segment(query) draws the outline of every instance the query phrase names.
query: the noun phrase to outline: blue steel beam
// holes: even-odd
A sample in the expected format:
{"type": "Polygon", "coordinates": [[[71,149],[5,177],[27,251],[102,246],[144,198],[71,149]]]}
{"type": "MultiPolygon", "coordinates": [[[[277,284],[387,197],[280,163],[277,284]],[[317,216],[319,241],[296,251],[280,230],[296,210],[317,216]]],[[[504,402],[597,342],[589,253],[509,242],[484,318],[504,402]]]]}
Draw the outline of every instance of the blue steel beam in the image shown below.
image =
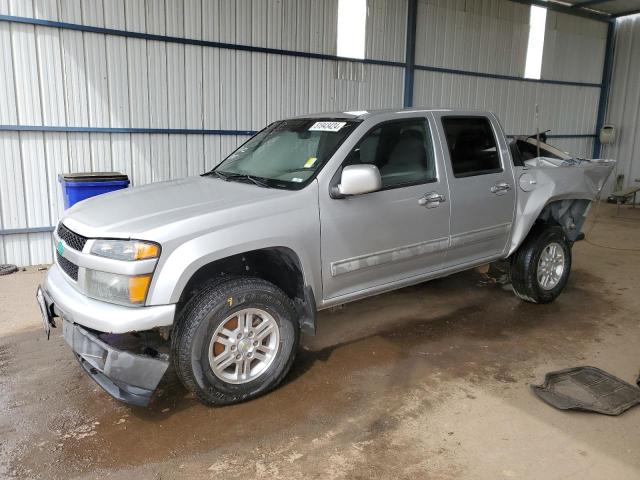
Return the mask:
{"type": "Polygon", "coordinates": [[[602,77],[602,85],[599,98],[596,125],[596,135],[592,152],[592,158],[600,158],[601,146],[599,133],[604,123],[606,112],[610,87],[613,65],[615,42],[615,35],[616,21],[610,21],[608,26],[607,35],[605,55],[602,77]]]}
{"type": "Polygon", "coordinates": [[[415,54],[416,40],[417,18],[417,0],[408,0],[406,36],[406,61],[404,83],[404,107],[409,107],[413,106],[414,77],[415,71],[415,54]]]}
{"type": "Polygon", "coordinates": [[[86,133],[121,133],[144,134],[173,134],[196,135],[255,135],[258,131],[250,130],[216,129],[186,129],[164,128],[122,128],[100,127],[53,126],[22,125],[0,125],[0,131],[24,131],[47,132],[86,133]]]}
{"type": "MultiPolygon", "coordinates": [[[[355,59],[334,55],[246,45],[212,41],[208,41],[113,29],[54,21],[6,15],[0,15],[0,21],[42,26],[86,32],[165,42],[234,50],[315,59],[339,61],[350,61],[359,63],[408,68],[409,63],[374,59],[355,59]]],[[[600,84],[554,80],[544,80],[528,79],[521,77],[491,74],[421,65],[415,65],[414,68],[462,75],[530,82],[548,83],[573,86],[600,87],[600,84]]],[[[531,4],[529,0],[510,0],[522,3],[531,4]]],[[[415,43],[415,29],[412,35],[415,43]]],[[[414,48],[412,57],[415,57],[415,45],[414,48]]],[[[412,16],[415,23],[415,12],[412,16]]],[[[407,41],[410,40],[408,30],[407,41]]],[[[407,48],[407,55],[411,52],[407,48]]]]}
{"type": "Polygon", "coordinates": [[[344,61],[351,61],[360,63],[400,67],[406,66],[403,62],[371,59],[357,59],[334,55],[266,47],[262,47],[214,41],[209,41],[162,35],[122,30],[78,24],[7,15],[0,15],[0,21],[3,21],[71,30],[85,32],[164,42],[243,51],[325,60],[344,61]]]}

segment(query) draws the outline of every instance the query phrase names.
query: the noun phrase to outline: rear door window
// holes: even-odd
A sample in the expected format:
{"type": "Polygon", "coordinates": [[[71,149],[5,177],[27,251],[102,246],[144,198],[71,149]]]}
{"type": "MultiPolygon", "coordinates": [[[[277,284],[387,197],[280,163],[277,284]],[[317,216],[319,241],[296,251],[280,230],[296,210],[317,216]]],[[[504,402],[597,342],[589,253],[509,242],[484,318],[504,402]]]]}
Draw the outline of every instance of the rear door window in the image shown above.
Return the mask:
{"type": "Polygon", "coordinates": [[[457,116],[448,116],[442,118],[443,125],[450,155],[453,172],[455,177],[465,177],[502,172],[502,169],[497,144],[490,122],[486,117],[471,116],[467,117],[457,116]]]}

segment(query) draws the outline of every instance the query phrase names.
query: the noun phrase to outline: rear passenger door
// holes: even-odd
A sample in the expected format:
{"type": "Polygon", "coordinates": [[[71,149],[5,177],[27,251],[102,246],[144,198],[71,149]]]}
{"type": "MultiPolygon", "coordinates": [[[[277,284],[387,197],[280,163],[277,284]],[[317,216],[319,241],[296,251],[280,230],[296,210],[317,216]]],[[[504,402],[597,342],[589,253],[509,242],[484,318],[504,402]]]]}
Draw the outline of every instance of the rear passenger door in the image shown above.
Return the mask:
{"type": "Polygon", "coordinates": [[[482,115],[455,115],[439,114],[440,119],[439,126],[445,157],[451,195],[451,241],[448,259],[449,264],[463,264],[480,260],[495,258],[504,252],[510,237],[515,207],[515,194],[513,172],[504,136],[497,123],[482,115]]]}

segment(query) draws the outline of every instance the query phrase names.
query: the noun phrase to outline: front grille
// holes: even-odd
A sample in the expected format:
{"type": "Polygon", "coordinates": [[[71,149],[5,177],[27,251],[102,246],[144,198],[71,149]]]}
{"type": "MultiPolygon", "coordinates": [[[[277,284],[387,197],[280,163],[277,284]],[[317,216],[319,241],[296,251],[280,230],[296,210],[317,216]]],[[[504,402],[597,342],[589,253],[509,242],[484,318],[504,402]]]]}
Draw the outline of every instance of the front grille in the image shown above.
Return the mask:
{"type": "Polygon", "coordinates": [[[58,227],[57,233],[59,238],[61,239],[71,248],[78,251],[82,251],[87,241],[87,238],[69,230],[64,224],[60,223],[58,227]]]}
{"type": "Polygon", "coordinates": [[[60,267],[65,273],[67,275],[75,281],[79,280],[78,279],[78,266],[67,259],[63,257],[56,251],[57,258],[57,262],[60,267]]]}

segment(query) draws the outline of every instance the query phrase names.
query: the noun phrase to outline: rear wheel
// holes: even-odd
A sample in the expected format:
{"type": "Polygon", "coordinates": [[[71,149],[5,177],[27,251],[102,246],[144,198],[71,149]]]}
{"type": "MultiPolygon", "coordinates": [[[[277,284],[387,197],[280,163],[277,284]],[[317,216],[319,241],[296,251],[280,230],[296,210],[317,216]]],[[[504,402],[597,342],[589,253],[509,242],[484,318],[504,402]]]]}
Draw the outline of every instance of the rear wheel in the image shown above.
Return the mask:
{"type": "Polygon", "coordinates": [[[279,384],[291,367],[299,341],[299,330],[292,301],[284,292],[274,285],[261,279],[249,277],[235,277],[227,280],[217,281],[201,291],[186,307],[181,317],[172,340],[172,355],[177,374],[186,388],[195,393],[201,402],[210,405],[222,405],[236,403],[250,399],[267,392],[279,384]]]}
{"type": "Polygon", "coordinates": [[[511,264],[511,279],[514,290],[517,296],[526,301],[537,303],[548,303],[554,300],[563,290],[568,280],[571,267],[571,247],[561,227],[551,226],[539,226],[533,230],[522,245],[512,257],[511,264]]]}

